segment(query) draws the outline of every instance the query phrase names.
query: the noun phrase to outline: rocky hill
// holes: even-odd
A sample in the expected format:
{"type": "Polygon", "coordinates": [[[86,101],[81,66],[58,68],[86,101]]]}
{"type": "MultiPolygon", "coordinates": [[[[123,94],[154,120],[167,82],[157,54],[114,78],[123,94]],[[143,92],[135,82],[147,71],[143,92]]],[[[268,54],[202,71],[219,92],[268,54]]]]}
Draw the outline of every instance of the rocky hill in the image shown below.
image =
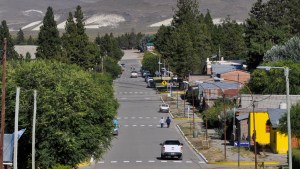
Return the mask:
{"type": "MultiPolygon", "coordinates": [[[[6,20],[8,23],[11,31],[16,31],[21,28],[25,31],[33,34],[38,31],[45,13],[48,6],[52,6],[54,11],[59,30],[64,30],[65,21],[68,15],[68,12],[74,12],[77,5],[81,6],[85,16],[85,21],[87,32],[94,34],[100,34],[113,32],[117,34],[132,31],[133,28],[135,32],[151,33],[155,32],[162,23],[166,24],[170,23],[177,1],[175,0],[93,0],[0,0],[0,20],[6,20]]],[[[244,21],[248,16],[248,14],[252,5],[256,0],[198,0],[199,2],[200,12],[205,13],[207,9],[209,9],[213,18],[215,19],[224,18],[228,16],[238,21],[244,21]]]]}

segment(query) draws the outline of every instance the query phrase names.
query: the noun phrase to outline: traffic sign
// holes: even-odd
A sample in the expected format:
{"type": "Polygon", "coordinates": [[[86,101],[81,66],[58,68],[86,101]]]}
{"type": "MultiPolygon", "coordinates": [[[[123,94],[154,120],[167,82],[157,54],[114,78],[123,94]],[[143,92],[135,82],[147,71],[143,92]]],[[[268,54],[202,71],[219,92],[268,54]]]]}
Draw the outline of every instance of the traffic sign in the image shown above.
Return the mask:
{"type": "Polygon", "coordinates": [[[165,80],[163,82],[162,80],[162,85],[164,85],[164,86],[168,84],[165,80]]]}

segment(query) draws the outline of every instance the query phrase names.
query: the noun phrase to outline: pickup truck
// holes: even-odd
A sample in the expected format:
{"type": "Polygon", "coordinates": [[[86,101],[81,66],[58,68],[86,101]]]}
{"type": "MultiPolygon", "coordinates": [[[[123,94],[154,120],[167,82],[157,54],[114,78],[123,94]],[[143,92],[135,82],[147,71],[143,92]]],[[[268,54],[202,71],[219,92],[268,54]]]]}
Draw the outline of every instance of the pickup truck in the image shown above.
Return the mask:
{"type": "Polygon", "coordinates": [[[161,159],[165,159],[167,157],[173,158],[176,157],[180,160],[182,160],[183,154],[182,156],[183,144],[178,140],[167,140],[160,144],[161,146],[161,159]]]}

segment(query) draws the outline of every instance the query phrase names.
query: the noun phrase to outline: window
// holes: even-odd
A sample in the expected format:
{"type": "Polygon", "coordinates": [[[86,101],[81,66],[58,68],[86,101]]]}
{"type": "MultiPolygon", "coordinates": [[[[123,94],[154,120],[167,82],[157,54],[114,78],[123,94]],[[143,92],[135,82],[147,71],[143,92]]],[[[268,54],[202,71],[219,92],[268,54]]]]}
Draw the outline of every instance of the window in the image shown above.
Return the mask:
{"type": "Polygon", "coordinates": [[[269,119],[266,123],[266,133],[270,133],[271,127],[271,123],[269,119]]]}
{"type": "Polygon", "coordinates": [[[266,127],[266,133],[270,133],[270,125],[267,124],[266,127]]]}

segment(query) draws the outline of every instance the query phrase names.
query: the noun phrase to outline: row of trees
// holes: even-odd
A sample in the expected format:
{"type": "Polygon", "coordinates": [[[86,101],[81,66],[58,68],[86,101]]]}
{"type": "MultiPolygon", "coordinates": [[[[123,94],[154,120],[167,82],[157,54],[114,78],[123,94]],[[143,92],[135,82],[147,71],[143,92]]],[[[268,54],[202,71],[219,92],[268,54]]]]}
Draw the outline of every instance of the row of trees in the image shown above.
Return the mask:
{"type": "MultiPolygon", "coordinates": [[[[0,40],[1,44],[6,37],[8,41],[7,59],[8,57],[7,76],[7,115],[5,133],[12,133],[14,130],[14,116],[16,88],[21,86],[20,105],[19,128],[26,128],[26,131],[19,141],[18,168],[29,168],[31,159],[32,118],[33,104],[33,89],[38,91],[37,105],[36,140],[36,166],[39,168],[52,168],[60,164],[69,168],[76,167],[76,164],[88,160],[92,157],[96,158],[100,158],[110,145],[110,142],[113,137],[111,133],[113,126],[112,121],[117,112],[118,105],[113,93],[112,80],[122,71],[118,63],[123,54],[117,45],[114,43],[107,45],[108,41],[96,43],[90,42],[88,37],[85,32],[81,7],[78,5],[74,14],[70,12],[66,25],[66,30],[60,38],[52,8],[48,7],[47,11],[36,42],[38,46],[35,61],[21,59],[14,50],[14,41],[9,33],[8,28],[5,21],[2,21],[0,28],[0,40]],[[98,67],[104,59],[105,72],[98,67]],[[102,59],[104,51],[108,52],[106,57],[102,59]]],[[[106,37],[99,37],[100,41],[106,37]]],[[[0,50],[3,49],[1,45],[0,50]]]]}
{"type": "Polygon", "coordinates": [[[295,35],[299,35],[300,29],[300,19],[298,19],[297,14],[300,14],[300,2],[297,0],[282,0],[279,4],[277,0],[272,0],[265,2],[258,0],[253,6],[249,14],[249,17],[244,24],[240,24],[228,17],[224,19],[222,24],[218,25],[214,25],[209,11],[204,15],[199,10],[199,5],[196,0],[178,0],[177,5],[171,26],[161,26],[155,36],[154,41],[155,47],[165,60],[170,63],[172,71],[183,77],[190,73],[202,73],[205,63],[205,59],[214,55],[221,56],[225,59],[245,59],[249,66],[249,70],[253,70],[258,65],[262,63],[264,54],[274,45],[281,45],[295,35]]]}
{"type": "Polygon", "coordinates": [[[222,51],[222,56],[228,59],[236,59],[245,57],[245,45],[242,34],[244,30],[243,25],[240,25],[234,21],[232,21],[229,17],[224,20],[223,24],[219,25],[214,25],[209,10],[204,16],[198,9],[199,6],[197,0],[178,0],[177,5],[177,9],[175,12],[171,26],[161,26],[154,39],[155,48],[162,54],[163,59],[167,60],[174,72],[183,78],[189,73],[202,73],[206,58],[219,54],[219,50],[222,51]]]}

